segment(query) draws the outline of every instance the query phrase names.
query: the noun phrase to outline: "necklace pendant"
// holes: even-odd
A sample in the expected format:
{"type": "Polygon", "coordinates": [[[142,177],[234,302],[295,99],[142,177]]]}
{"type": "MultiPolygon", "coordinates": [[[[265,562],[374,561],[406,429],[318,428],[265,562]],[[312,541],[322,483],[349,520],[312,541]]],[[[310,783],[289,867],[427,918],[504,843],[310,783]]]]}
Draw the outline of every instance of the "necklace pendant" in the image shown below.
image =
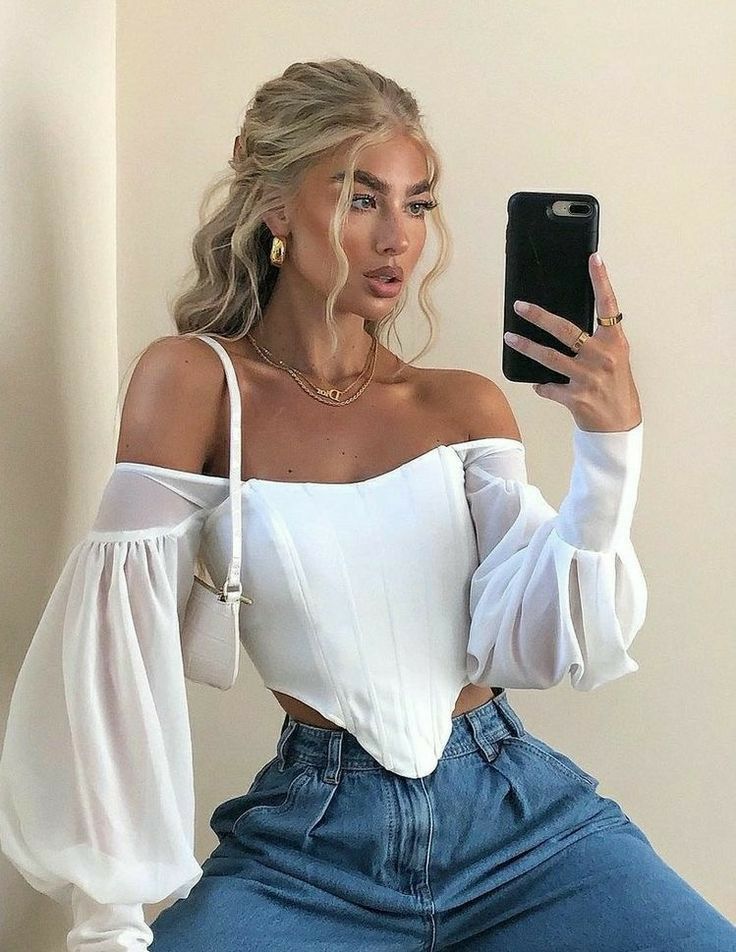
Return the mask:
{"type": "Polygon", "coordinates": [[[343,391],[338,389],[334,388],[330,390],[324,390],[320,388],[315,386],[317,393],[323,396],[329,397],[334,400],[338,401],[343,391]]]}

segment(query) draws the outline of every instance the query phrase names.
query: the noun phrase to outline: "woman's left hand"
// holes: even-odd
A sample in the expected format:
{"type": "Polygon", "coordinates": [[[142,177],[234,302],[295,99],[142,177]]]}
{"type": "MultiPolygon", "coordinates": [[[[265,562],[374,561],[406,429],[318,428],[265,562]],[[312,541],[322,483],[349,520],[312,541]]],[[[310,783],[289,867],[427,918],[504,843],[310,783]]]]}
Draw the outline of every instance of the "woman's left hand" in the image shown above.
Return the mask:
{"type": "MultiPolygon", "coordinates": [[[[639,396],[633,377],[629,360],[629,344],[620,322],[612,326],[598,325],[594,334],[583,342],[576,356],[571,357],[522,336],[515,343],[503,336],[507,344],[549,368],[571,378],[568,384],[549,383],[534,385],[535,392],[568,408],[580,430],[614,432],[632,429],[642,421],[639,396]]],[[[516,301],[514,308],[520,316],[542,328],[571,348],[580,334],[580,329],[577,325],[534,304],[529,304],[525,310],[516,301]]],[[[609,317],[619,313],[619,308],[604,264],[596,265],[591,254],[589,268],[594,289],[596,310],[599,317],[609,317]]]]}

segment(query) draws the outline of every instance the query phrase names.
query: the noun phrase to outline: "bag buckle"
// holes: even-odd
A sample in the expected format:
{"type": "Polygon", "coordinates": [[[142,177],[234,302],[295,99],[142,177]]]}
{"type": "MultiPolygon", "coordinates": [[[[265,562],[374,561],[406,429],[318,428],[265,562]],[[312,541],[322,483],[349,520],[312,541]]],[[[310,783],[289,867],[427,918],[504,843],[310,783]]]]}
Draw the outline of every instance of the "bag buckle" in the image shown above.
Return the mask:
{"type": "Polygon", "coordinates": [[[223,585],[222,590],[218,594],[218,600],[229,603],[235,599],[228,596],[235,595],[237,600],[239,600],[247,604],[253,604],[253,599],[246,595],[242,595],[242,586],[239,582],[231,588],[228,588],[227,579],[223,585]]]}

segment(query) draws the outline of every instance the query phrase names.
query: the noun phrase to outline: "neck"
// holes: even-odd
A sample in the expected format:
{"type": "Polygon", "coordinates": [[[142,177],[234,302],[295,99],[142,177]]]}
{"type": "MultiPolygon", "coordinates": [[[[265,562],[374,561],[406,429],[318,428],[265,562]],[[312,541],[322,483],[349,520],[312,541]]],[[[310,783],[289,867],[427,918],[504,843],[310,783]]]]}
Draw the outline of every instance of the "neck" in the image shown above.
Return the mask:
{"type": "Polygon", "coordinates": [[[332,343],[324,317],[324,298],[302,285],[297,289],[289,279],[289,274],[283,269],[263,314],[263,319],[250,332],[254,340],[269,351],[273,360],[282,361],[313,379],[325,381],[337,385],[342,381],[350,381],[364,369],[374,339],[363,328],[364,318],[358,314],[335,311],[337,340],[336,351],[332,355],[332,343]]]}

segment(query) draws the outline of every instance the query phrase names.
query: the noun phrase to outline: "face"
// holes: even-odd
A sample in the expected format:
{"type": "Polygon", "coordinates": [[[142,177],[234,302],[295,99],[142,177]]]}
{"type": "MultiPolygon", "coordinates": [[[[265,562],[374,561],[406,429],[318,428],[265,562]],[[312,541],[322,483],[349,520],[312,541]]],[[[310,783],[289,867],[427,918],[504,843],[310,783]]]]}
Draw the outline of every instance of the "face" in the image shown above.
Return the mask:
{"type": "MultiPolygon", "coordinates": [[[[413,140],[402,134],[384,143],[365,148],[359,156],[353,181],[352,200],[341,238],[350,269],[347,283],[337,301],[339,311],[359,314],[365,318],[378,320],[391,310],[398,294],[412,273],[426,241],[427,218],[433,205],[428,188],[428,174],[425,154],[413,140]],[[384,266],[403,269],[403,279],[386,285],[366,277],[365,273],[384,266]]],[[[287,205],[288,225],[281,224],[281,234],[288,233],[286,259],[281,271],[289,267],[299,273],[289,275],[289,279],[299,279],[325,299],[333,285],[337,267],[329,240],[329,222],[338,200],[345,172],[342,149],[309,170],[295,201],[287,205]]]]}

